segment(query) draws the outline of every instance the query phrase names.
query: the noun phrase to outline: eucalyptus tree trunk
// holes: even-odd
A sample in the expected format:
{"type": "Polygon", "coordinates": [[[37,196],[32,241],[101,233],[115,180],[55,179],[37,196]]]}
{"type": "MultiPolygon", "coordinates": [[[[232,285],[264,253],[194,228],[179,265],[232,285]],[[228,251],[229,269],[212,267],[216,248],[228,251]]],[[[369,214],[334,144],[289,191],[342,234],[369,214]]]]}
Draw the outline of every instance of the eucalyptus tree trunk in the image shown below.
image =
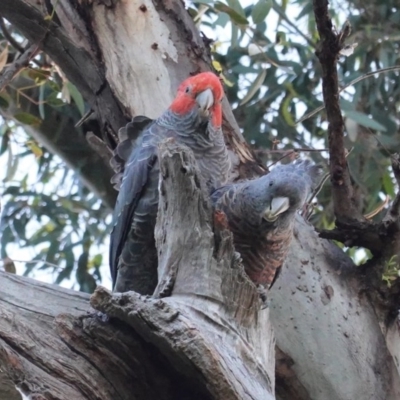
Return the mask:
{"type": "MultiPolygon", "coordinates": [[[[143,297],[133,293],[112,295],[101,287],[90,299],[91,307],[111,317],[106,322],[89,310],[89,296],[0,272],[0,383],[0,399],[8,399],[13,387],[35,399],[295,399],[335,400],[372,399],[383,400],[400,398],[399,359],[400,344],[398,321],[383,319],[366,295],[367,288],[349,258],[334,244],[319,238],[312,226],[298,217],[292,248],[281,274],[269,296],[270,308],[261,311],[256,290],[246,276],[232,245],[232,239],[220,215],[213,215],[196,177],[197,172],[188,150],[166,143],[160,148],[161,167],[170,172],[161,176],[167,189],[161,196],[156,232],[160,280],[157,292],[170,294],[162,299],[143,297]],[[193,210],[188,221],[184,221],[185,210],[193,210]]],[[[46,18],[49,2],[30,0],[0,0],[0,13],[32,43],[36,44],[54,60],[91,106],[102,130],[104,143],[115,144],[118,130],[131,116],[142,114],[155,118],[167,107],[179,83],[190,74],[209,69],[210,61],[208,50],[180,1],[101,0],[92,2],[73,0],[53,0],[56,18],[46,18]]],[[[241,136],[228,104],[224,102],[224,131],[227,144],[239,163],[239,180],[264,173],[241,136]]]]}

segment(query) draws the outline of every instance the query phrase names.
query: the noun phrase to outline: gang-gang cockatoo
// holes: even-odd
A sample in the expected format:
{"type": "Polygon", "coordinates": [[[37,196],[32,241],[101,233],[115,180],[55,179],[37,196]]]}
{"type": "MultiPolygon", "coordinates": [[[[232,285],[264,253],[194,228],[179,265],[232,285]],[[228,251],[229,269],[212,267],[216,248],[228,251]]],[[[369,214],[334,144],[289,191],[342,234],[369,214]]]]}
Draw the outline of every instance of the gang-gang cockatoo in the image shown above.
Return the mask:
{"type": "MultiPolygon", "coordinates": [[[[153,121],[142,117],[134,119],[126,128],[142,130],[130,154],[121,154],[121,158],[127,159],[123,167],[122,182],[119,177],[116,183],[120,188],[113,216],[113,228],[110,240],[110,265],[114,291],[121,292],[132,290],[142,294],[152,295],[157,284],[157,255],[154,234],[158,205],[159,168],[156,145],[166,138],[173,138],[178,142],[188,146],[193,152],[203,179],[209,191],[227,183],[231,163],[221,130],[222,114],[221,103],[224,93],[220,80],[214,73],[206,72],[191,77],[182,82],[170,107],[159,117],[153,121]]],[[[121,150],[122,153],[131,147],[127,146],[121,150]]]]}
{"type": "Polygon", "coordinates": [[[240,253],[246,273],[258,287],[262,300],[266,299],[266,290],[270,288],[287,255],[292,237],[296,211],[301,209],[321,180],[322,168],[309,160],[305,160],[277,166],[268,174],[256,179],[228,185],[222,187],[213,192],[212,197],[213,204],[215,209],[224,213],[233,236],[236,251],[240,253]]]}

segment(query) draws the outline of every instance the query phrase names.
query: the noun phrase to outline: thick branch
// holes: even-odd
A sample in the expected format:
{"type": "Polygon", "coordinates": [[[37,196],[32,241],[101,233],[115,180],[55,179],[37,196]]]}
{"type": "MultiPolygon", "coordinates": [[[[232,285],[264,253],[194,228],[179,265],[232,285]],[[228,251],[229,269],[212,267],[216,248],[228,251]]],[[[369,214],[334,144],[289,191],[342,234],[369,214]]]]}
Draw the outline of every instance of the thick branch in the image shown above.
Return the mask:
{"type": "MultiPolygon", "coordinates": [[[[97,53],[95,44],[86,31],[77,29],[73,33],[66,30],[51,19],[45,19],[46,16],[26,0],[5,0],[0,2],[0,15],[4,17],[20,31],[31,43],[36,45],[47,54],[58,64],[70,81],[76,85],[84,97],[96,112],[104,130],[111,129],[115,134],[125,121],[121,107],[118,101],[112,93],[109,85],[105,77],[105,73],[97,53]]],[[[75,12],[74,23],[80,27],[81,17],[75,12]]],[[[61,5],[65,2],[57,2],[61,5]]]]}
{"type": "Polygon", "coordinates": [[[109,323],[102,323],[97,317],[86,315],[89,306],[88,295],[5,273],[0,272],[0,317],[0,370],[27,396],[38,399],[109,400],[174,400],[188,398],[197,400],[210,398],[196,393],[196,388],[187,384],[180,375],[175,374],[160,352],[126,325],[114,320],[109,323]]]}
{"type": "Polygon", "coordinates": [[[354,222],[350,224],[340,224],[340,228],[329,230],[319,230],[318,233],[321,238],[339,241],[348,247],[360,247],[369,249],[374,255],[380,255],[384,249],[385,243],[384,236],[380,231],[379,226],[367,221],[365,222],[354,222]]]}
{"type": "Polygon", "coordinates": [[[339,104],[339,90],[337,68],[337,62],[344,40],[349,32],[344,30],[338,34],[334,33],[332,22],[328,12],[328,0],[313,0],[314,11],[318,30],[321,39],[316,54],[321,64],[322,70],[322,77],[323,95],[328,121],[328,134],[330,161],[330,168],[334,208],[335,215],[338,222],[350,222],[355,220],[362,221],[363,217],[355,205],[348,166],[347,164],[344,143],[344,123],[339,104]]]}

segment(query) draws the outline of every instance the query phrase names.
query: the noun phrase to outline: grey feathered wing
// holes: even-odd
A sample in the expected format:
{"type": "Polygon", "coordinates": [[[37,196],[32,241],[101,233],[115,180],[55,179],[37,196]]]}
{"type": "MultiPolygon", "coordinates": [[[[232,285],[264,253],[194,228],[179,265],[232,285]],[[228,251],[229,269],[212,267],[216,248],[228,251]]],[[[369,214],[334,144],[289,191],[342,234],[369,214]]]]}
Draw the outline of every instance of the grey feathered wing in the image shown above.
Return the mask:
{"type": "Polygon", "coordinates": [[[157,267],[156,253],[154,251],[154,226],[157,212],[158,194],[158,168],[156,144],[166,132],[154,122],[146,127],[124,167],[124,173],[113,217],[113,228],[110,239],[110,265],[114,291],[125,291],[127,287],[140,293],[147,293],[155,285],[153,277],[158,275],[154,271],[157,267]]]}

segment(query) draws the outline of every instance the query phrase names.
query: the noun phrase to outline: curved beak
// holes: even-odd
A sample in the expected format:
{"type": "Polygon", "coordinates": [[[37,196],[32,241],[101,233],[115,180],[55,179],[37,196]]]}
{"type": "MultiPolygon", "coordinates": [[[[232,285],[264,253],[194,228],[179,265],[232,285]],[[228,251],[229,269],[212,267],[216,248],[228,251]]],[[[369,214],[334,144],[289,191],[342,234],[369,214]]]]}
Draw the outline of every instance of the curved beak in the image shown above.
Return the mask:
{"type": "Polygon", "coordinates": [[[196,100],[202,112],[206,113],[209,109],[214,103],[214,98],[213,93],[211,89],[206,89],[198,94],[196,98],[196,100]]]}
{"type": "Polygon", "coordinates": [[[272,222],[276,221],[279,215],[286,211],[289,207],[290,206],[289,199],[288,197],[277,197],[273,198],[270,205],[264,212],[264,217],[267,221],[272,222]]]}

